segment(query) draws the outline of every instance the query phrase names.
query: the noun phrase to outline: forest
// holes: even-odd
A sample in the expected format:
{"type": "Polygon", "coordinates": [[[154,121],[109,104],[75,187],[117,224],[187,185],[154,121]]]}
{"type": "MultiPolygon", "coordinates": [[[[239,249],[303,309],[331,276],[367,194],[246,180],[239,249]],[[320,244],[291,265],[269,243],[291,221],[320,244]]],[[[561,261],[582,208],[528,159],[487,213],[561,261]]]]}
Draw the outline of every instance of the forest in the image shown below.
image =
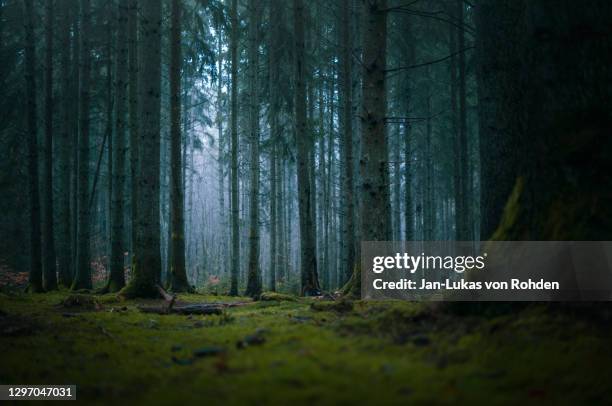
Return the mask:
{"type": "Polygon", "coordinates": [[[0,315],[0,384],[77,384],[78,399],[93,403],[123,400],[138,403],[194,402],[214,396],[214,403],[418,403],[607,403],[605,371],[610,371],[611,308],[605,303],[427,303],[362,300],[361,249],[363,241],[607,241],[612,233],[612,2],[603,0],[0,0],[0,315]],[[355,387],[356,380],[372,380],[372,387],[355,387]],[[539,374],[528,373],[526,364],[539,366],[539,374]],[[563,370],[567,377],[553,380],[563,370]]]}

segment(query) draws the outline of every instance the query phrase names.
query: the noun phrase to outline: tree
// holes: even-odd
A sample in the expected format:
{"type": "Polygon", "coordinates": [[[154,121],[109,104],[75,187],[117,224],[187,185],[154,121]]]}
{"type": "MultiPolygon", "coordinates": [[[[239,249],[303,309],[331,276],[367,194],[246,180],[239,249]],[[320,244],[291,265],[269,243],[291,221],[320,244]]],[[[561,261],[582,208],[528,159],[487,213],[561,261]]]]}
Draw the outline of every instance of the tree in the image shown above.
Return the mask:
{"type": "Polygon", "coordinates": [[[62,9],[63,13],[60,36],[61,46],[61,96],[62,100],[61,107],[61,128],[59,140],[59,191],[57,208],[58,224],[57,255],[58,263],[58,282],[60,286],[69,287],[72,281],[73,265],[73,253],[70,239],[72,226],[71,207],[70,199],[73,192],[71,185],[72,153],[74,148],[72,140],[72,98],[74,86],[71,82],[71,71],[74,61],[71,60],[71,27],[73,16],[73,4],[66,4],[62,9]]]}
{"type": "Polygon", "coordinates": [[[43,195],[42,199],[43,207],[43,217],[42,230],[43,240],[42,249],[43,275],[43,283],[44,289],[48,291],[57,289],[56,263],[53,225],[54,221],[53,210],[53,106],[54,102],[53,93],[53,49],[54,27],[54,0],[46,0],[45,7],[46,14],[45,29],[45,122],[43,180],[43,195]]]}
{"type": "Polygon", "coordinates": [[[78,146],[78,176],[77,185],[78,189],[77,204],[78,208],[77,223],[77,248],[75,276],[72,285],[72,289],[92,289],[90,262],[90,227],[89,160],[90,110],[91,52],[90,32],[91,28],[91,0],[81,0],[80,59],[79,135],[78,146]]]}
{"type": "MultiPolygon", "coordinates": [[[[609,152],[612,148],[609,130],[612,126],[612,115],[609,108],[612,102],[612,88],[601,84],[609,83],[612,49],[612,41],[608,34],[612,3],[606,2],[579,3],[568,0],[557,1],[539,0],[524,3],[524,11],[515,23],[522,27],[520,35],[504,39],[516,45],[516,56],[512,59],[519,62],[519,69],[510,72],[523,91],[518,98],[516,92],[502,84],[482,80],[482,91],[500,95],[495,102],[502,113],[520,120],[520,131],[513,132],[512,144],[518,147],[514,187],[506,203],[502,218],[491,239],[498,240],[606,240],[612,230],[610,210],[612,201],[609,193],[611,189],[609,152]]],[[[504,3],[486,3],[495,21],[504,16],[504,3]]],[[[481,26],[484,35],[489,35],[491,26],[481,26]]],[[[480,60],[485,63],[489,55],[484,54],[480,60]]],[[[482,25],[484,15],[476,20],[482,25]]]]}
{"type": "Polygon", "coordinates": [[[237,126],[238,106],[237,100],[238,82],[238,58],[237,54],[238,40],[238,21],[237,0],[231,0],[231,31],[230,42],[231,64],[231,120],[230,124],[231,136],[231,246],[230,295],[238,295],[239,254],[240,246],[239,223],[238,168],[238,130],[237,126]]]}
{"type": "Polygon", "coordinates": [[[281,51],[282,47],[280,26],[283,20],[282,15],[282,7],[277,0],[271,0],[270,5],[270,21],[271,27],[268,38],[269,42],[268,47],[269,56],[268,60],[269,72],[269,97],[270,101],[269,112],[270,134],[271,139],[270,154],[270,262],[269,291],[276,291],[277,274],[279,265],[279,203],[279,158],[280,130],[279,117],[281,100],[279,94],[279,87],[281,51]]]}
{"type": "Polygon", "coordinates": [[[520,147],[519,140],[522,122],[518,114],[523,90],[516,81],[520,73],[519,31],[521,27],[517,23],[522,17],[524,10],[523,5],[512,0],[492,2],[484,0],[477,5],[475,16],[477,32],[476,39],[476,48],[478,95],[480,157],[481,171],[480,175],[481,189],[480,199],[481,239],[486,240],[492,236],[498,225],[508,198],[516,181],[520,147]]]}
{"type": "Polygon", "coordinates": [[[181,5],[179,0],[172,0],[171,15],[171,45],[170,78],[171,149],[170,157],[171,163],[171,178],[170,182],[171,204],[171,237],[172,241],[171,254],[171,289],[176,292],[192,291],[192,289],[188,282],[185,266],[184,216],[184,209],[181,173],[182,168],[181,153],[181,70],[182,59],[181,48],[181,5]]]}
{"type": "Polygon", "coordinates": [[[134,251],[137,244],[137,232],[138,182],[139,138],[138,101],[138,40],[137,30],[138,8],[138,0],[128,0],[128,80],[129,142],[130,164],[130,225],[130,245],[132,252],[132,266],[134,261],[134,251]]]}
{"type": "Polygon", "coordinates": [[[342,152],[342,190],[344,203],[346,210],[343,217],[342,230],[343,252],[341,256],[342,260],[342,279],[344,283],[349,280],[353,272],[355,264],[355,206],[353,196],[354,185],[353,172],[354,165],[353,160],[352,95],[352,46],[350,4],[350,0],[341,0],[341,34],[340,71],[340,79],[342,105],[341,124],[342,130],[341,134],[342,152]]]}
{"type": "Polygon", "coordinates": [[[36,64],[34,26],[34,11],[33,0],[24,0],[25,30],[25,72],[26,94],[26,126],[28,146],[29,203],[30,221],[30,255],[29,288],[30,292],[43,292],[43,286],[41,256],[40,211],[40,203],[38,171],[37,113],[35,68],[36,64]]]}
{"type": "MultiPolygon", "coordinates": [[[[362,87],[363,98],[360,118],[362,125],[362,144],[360,164],[362,201],[361,224],[362,241],[383,241],[391,239],[391,218],[389,176],[388,147],[387,135],[385,126],[386,106],[386,47],[387,21],[386,0],[366,0],[364,10],[363,63],[364,67],[362,87]],[[367,208],[367,213],[363,212],[367,208]]],[[[345,293],[352,296],[360,296],[361,286],[361,271],[358,263],[350,280],[344,288],[345,293]]]]}
{"type": "Polygon", "coordinates": [[[464,17],[464,0],[456,0],[456,17],[459,22],[457,26],[458,66],[458,94],[457,94],[459,110],[457,120],[457,147],[458,155],[456,159],[458,174],[458,182],[456,192],[457,240],[467,241],[472,239],[471,232],[470,197],[470,180],[468,151],[467,128],[466,72],[465,51],[465,30],[463,25],[464,17]]]}
{"type": "Polygon", "coordinates": [[[128,0],[120,0],[117,7],[117,34],[115,47],[116,51],[115,98],[115,126],[113,146],[112,179],[111,232],[111,247],[110,270],[108,288],[109,292],[117,292],[125,286],[124,253],[126,249],[124,237],[125,233],[124,221],[125,183],[126,175],[125,164],[127,140],[127,101],[128,73],[128,40],[127,36],[128,14],[128,0]]]}
{"type": "Polygon", "coordinates": [[[260,240],[259,221],[259,185],[260,181],[259,156],[259,101],[258,76],[259,54],[259,36],[260,0],[249,0],[248,52],[249,111],[250,170],[250,179],[249,214],[250,218],[249,227],[249,253],[247,279],[246,296],[258,297],[261,292],[262,285],[259,261],[260,240]]]}
{"type": "Polygon", "coordinates": [[[306,109],[305,74],[305,43],[304,24],[305,20],[303,0],[294,0],[294,9],[295,87],[295,134],[297,150],[298,209],[299,213],[301,282],[301,293],[306,296],[317,295],[320,290],[318,278],[315,239],[315,234],[311,192],[312,194],[309,169],[310,153],[309,147],[311,144],[307,130],[306,109]]]}
{"type": "Polygon", "coordinates": [[[127,286],[121,291],[125,297],[154,297],[158,295],[156,286],[161,280],[160,227],[160,180],[159,176],[160,162],[160,92],[161,70],[161,0],[148,0],[141,3],[140,11],[140,32],[142,36],[139,52],[140,69],[139,96],[139,142],[137,194],[137,235],[135,251],[135,258],[133,262],[132,277],[127,286]]]}

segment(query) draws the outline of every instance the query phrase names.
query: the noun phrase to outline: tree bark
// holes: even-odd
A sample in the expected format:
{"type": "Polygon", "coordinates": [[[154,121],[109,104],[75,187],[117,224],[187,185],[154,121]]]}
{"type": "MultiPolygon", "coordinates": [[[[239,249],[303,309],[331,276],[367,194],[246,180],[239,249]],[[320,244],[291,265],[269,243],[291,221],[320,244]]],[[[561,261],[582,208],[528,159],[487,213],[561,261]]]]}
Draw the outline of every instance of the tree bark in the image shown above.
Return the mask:
{"type": "Polygon", "coordinates": [[[259,160],[259,107],[258,86],[259,40],[258,36],[259,26],[259,0],[249,0],[248,54],[249,107],[250,170],[250,179],[249,214],[250,218],[249,227],[249,249],[246,296],[257,297],[261,293],[262,285],[259,261],[260,234],[259,229],[259,181],[260,177],[259,160]]]}
{"type": "Polygon", "coordinates": [[[90,110],[91,52],[90,34],[91,26],[91,0],[81,0],[81,24],[80,35],[81,39],[80,52],[80,87],[79,108],[78,181],[78,195],[77,200],[78,212],[77,243],[77,254],[75,276],[72,286],[72,290],[81,289],[91,289],[92,285],[90,262],[90,232],[89,177],[89,156],[90,110]]]}
{"type": "Polygon", "coordinates": [[[26,94],[26,121],[28,148],[29,204],[30,218],[30,255],[29,288],[30,292],[43,292],[43,285],[41,255],[40,210],[38,155],[37,126],[37,105],[35,67],[36,63],[34,25],[34,12],[33,0],[24,0],[25,30],[25,72],[26,94]]]}
{"type": "Polygon", "coordinates": [[[62,117],[61,121],[59,169],[59,195],[57,208],[58,220],[58,233],[59,237],[57,241],[58,275],[58,282],[60,286],[69,287],[72,281],[72,264],[71,231],[72,227],[71,208],[71,194],[73,193],[71,185],[72,152],[74,147],[72,140],[72,97],[73,87],[71,75],[71,66],[77,62],[71,60],[71,29],[73,14],[72,4],[62,7],[63,12],[60,37],[61,45],[61,88],[62,96],[61,113],[62,117]]]}
{"type": "Polygon", "coordinates": [[[111,251],[109,280],[107,285],[110,292],[117,292],[125,286],[124,253],[126,249],[124,237],[124,206],[125,198],[124,194],[126,174],[125,164],[127,140],[127,112],[128,102],[127,98],[128,78],[128,38],[127,33],[129,0],[120,0],[117,7],[117,34],[115,47],[116,51],[115,96],[115,128],[113,146],[113,171],[111,226],[111,251]]]}
{"type": "Polygon", "coordinates": [[[46,291],[57,290],[56,262],[54,236],[53,195],[53,107],[54,103],[53,94],[53,49],[54,27],[54,0],[46,0],[45,5],[45,12],[46,16],[45,23],[45,133],[44,140],[43,192],[42,201],[43,210],[42,237],[43,286],[46,291]]]}
{"type": "Polygon", "coordinates": [[[181,154],[181,71],[182,60],[181,45],[181,5],[179,0],[172,0],[171,15],[171,40],[170,81],[170,98],[171,152],[170,156],[171,164],[171,225],[171,237],[172,241],[171,252],[171,290],[176,292],[193,291],[187,280],[185,264],[184,215],[184,203],[181,174],[182,165],[181,154]]]}
{"type": "Polygon", "coordinates": [[[297,148],[297,159],[298,201],[300,233],[301,294],[307,296],[319,294],[320,289],[317,271],[317,262],[315,249],[315,235],[311,193],[309,167],[310,154],[309,147],[311,143],[307,131],[306,109],[304,41],[304,7],[303,0],[294,0],[295,72],[295,133],[297,148]]]}
{"type": "Polygon", "coordinates": [[[518,23],[523,17],[524,5],[514,0],[496,1],[481,1],[475,9],[476,35],[476,54],[481,172],[480,177],[480,229],[481,239],[485,240],[491,237],[498,225],[508,198],[516,181],[520,147],[518,135],[521,130],[522,120],[518,114],[523,90],[515,81],[519,76],[520,63],[518,23]]]}
{"type": "Polygon", "coordinates": [[[140,5],[140,32],[142,36],[139,58],[141,63],[139,93],[139,150],[137,200],[137,243],[135,253],[136,257],[133,265],[132,278],[122,292],[127,297],[154,297],[159,294],[155,286],[161,279],[160,231],[160,127],[161,31],[162,20],[161,9],[161,0],[147,0],[140,5]]]}
{"type": "Polygon", "coordinates": [[[138,4],[138,0],[128,0],[128,105],[129,146],[130,166],[130,245],[132,265],[133,265],[137,236],[138,179],[139,139],[138,98],[138,37],[137,32],[138,4]]]}
{"type": "MultiPolygon", "coordinates": [[[[386,78],[385,80],[387,21],[386,0],[366,0],[364,10],[365,15],[364,20],[363,52],[364,74],[362,85],[363,98],[361,115],[362,135],[360,170],[362,200],[361,208],[368,213],[361,212],[361,241],[385,241],[391,239],[391,220],[387,132],[385,127],[386,105],[386,78]]],[[[350,279],[344,289],[345,293],[351,296],[359,296],[361,289],[361,270],[358,262],[350,279]]]]}
{"type": "Polygon", "coordinates": [[[231,36],[230,40],[231,62],[231,124],[231,232],[231,264],[230,287],[229,294],[233,296],[238,295],[238,278],[240,265],[239,261],[240,251],[239,216],[239,196],[238,173],[238,131],[237,127],[238,105],[237,100],[238,82],[238,57],[237,53],[238,41],[238,21],[237,0],[231,0],[231,36]]]}
{"type": "Polygon", "coordinates": [[[341,121],[342,165],[342,196],[346,210],[343,216],[342,227],[342,244],[343,252],[341,256],[341,273],[342,283],[347,282],[352,274],[355,263],[355,205],[353,197],[354,183],[353,169],[354,165],[353,160],[352,93],[352,50],[351,5],[350,0],[342,0],[341,6],[342,10],[341,21],[341,36],[342,46],[340,56],[340,82],[342,102],[341,121]]]}

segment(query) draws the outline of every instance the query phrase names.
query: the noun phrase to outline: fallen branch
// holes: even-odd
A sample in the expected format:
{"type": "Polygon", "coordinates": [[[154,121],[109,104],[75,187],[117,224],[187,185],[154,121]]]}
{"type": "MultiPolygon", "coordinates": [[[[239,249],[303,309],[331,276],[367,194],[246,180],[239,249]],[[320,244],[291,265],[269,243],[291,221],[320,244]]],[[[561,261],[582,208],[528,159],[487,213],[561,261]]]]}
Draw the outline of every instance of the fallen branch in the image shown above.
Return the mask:
{"type": "Polygon", "coordinates": [[[139,307],[139,310],[144,313],[152,313],[164,315],[166,314],[197,315],[204,315],[221,314],[224,308],[222,305],[212,304],[190,304],[192,305],[174,306],[170,308],[166,307],[139,307]]]}
{"type": "Polygon", "coordinates": [[[236,307],[245,305],[254,304],[254,302],[213,303],[196,303],[192,304],[186,303],[177,303],[176,296],[165,291],[161,286],[157,285],[157,289],[164,300],[165,304],[164,306],[139,306],[138,309],[144,313],[164,314],[199,315],[204,315],[221,314],[225,308],[236,307]]]}

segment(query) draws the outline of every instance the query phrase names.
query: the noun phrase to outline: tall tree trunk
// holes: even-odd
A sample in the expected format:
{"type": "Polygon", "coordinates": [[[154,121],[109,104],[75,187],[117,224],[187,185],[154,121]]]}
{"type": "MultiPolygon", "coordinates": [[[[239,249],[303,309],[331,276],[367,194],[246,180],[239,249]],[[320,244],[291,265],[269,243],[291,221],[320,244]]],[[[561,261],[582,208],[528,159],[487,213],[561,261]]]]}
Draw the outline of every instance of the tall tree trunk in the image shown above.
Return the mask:
{"type": "Polygon", "coordinates": [[[171,255],[171,289],[176,292],[191,291],[192,289],[188,283],[185,265],[184,210],[183,195],[181,173],[182,166],[181,157],[181,68],[182,63],[181,42],[181,5],[179,0],[172,0],[171,15],[171,40],[170,81],[170,96],[171,152],[170,156],[171,164],[171,222],[170,226],[172,230],[171,235],[172,240],[171,255]]]}
{"type": "Polygon", "coordinates": [[[70,287],[76,275],[78,246],[78,198],[79,187],[78,189],[79,157],[80,117],[78,113],[80,106],[80,85],[81,65],[80,61],[81,49],[81,40],[80,29],[81,25],[80,12],[80,5],[76,2],[74,11],[75,15],[73,26],[72,58],[73,58],[71,93],[72,95],[70,107],[72,112],[77,112],[77,114],[72,114],[71,124],[72,146],[71,193],[70,199],[71,209],[71,245],[72,253],[71,274],[70,287]]]}
{"type": "Polygon", "coordinates": [[[139,139],[138,96],[138,74],[139,70],[138,63],[138,31],[137,27],[138,17],[138,0],[128,0],[128,105],[129,119],[128,117],[129,135],[130,175],[130,243],[132,265],[133,265],[137,236],[138,179],[139,139]]]}
{"type": "Polygon", "coordinates": [[[470,223],[471,219],[470,210],[470,182],[467,133],[466,88],[465,38],[465,31],[463,26],[464,14],[464,0],[457,0],[456,5],[457,5],[456,18],[460,23],[457,28],[457,44],[459,53],[458,58],[458,75],[457,79],[458,89],[458,108],[459,108],[457,121],[458,129],[457,133],[458,137],[458,156],[456,159],[458,166],[458,185],[459,190],[456,193],[458,204],[456,210],[458,228],[457,233],[457,239],[464,241],[471,240],[472,237],[470,231],[472,227],[470,223]]]}
{"type": "MultiPolygon", "coordinates": [[[[513,5],[526,7],[523,17],[514,23],[521,26],[520,38],[508,38],[508,41],[517,42],[520,67],[514,80],[523,90],[517,103],[507,102],[515,99],[516,95],[511,89],[493,84],[495,94],[500,94],[504,113],[523,121],[523,128],[514,134],[513,144],[519,146],[515,185],[504,209],[503,216],[492,238],[498,240],[607,240],[612,230],[612,199],[609,192],[612,188],[609,154],[612,144],[609,134],[612,127],[612,89],[609,85],[612,72],[612,42],[609,31],[612,3],[605,1],[586,2],[541,0],[535,0],[513,5]]],[[[497,3],[486,3],[494,7],[495,19],[503,17],[504,9],[497,3]]]]}
{"type": "Polygon", "coordinates": [[[259,108],[258,85],[259,41],[258,37],[260,5],[258,0],[249,0],[248,54],[249,107],[250,170],[250,192],[249,201],[250,205],[249,212],[250,217],[249,228],[249,249],[246,296],[256,297],[261,293],[262,287],[259,260],[260,233],[259,228],[259,180],[260,176],[259,161],[259,108]]]}
{"type": "Polygon", "coordinates": [[[520,62],[518,24],[524,13],[524,5],[516,0],[495,1],[481,1],[475,9],[476,33],[476,48],[481,172],[480,179],[480,210],[481,238],[486,240],[492,236],[500,221],[504,207],[515,183],[517,175],[516,170],[520,148],[518,133],[521,129],[522,122],[517,114],[523,89],[517,85],[516,79],[519,75],[520,62]]]}
{"type": "Polygon", "coordinates": [[[72,63],[77,63],[71,60],[71,27],[73,15],[72,4],[65,4],[62,9],[63,14],[60,34],[61,46],[61,88],[62,96],[61,113],[62,117],[61,121],[59,169],[59,195],[57,208],[58,218],[58,238],[57,242],[58,272],[58,284],[64,287],[69,287],[72,281],[72,266],[71,231],[72,225],[70,196],[73,192],[71,188],[71,175],[72,159],[71,154],[74,147],[72,140],[72,97],[73,87],[71,75],[72,63]]]}
{"type": "Polygon", "coordinates": [[[91,53],[90,33],[91,27],[91,0],[81,0],[81,25],[80,34],[81,38],[80,53],[80,72],[79,123],[78,186],[78,203],[77,254],[75,276],[71,289],[90,289],[92,285],[90,262],[90,232],[89,155],[90,109],[91,53]]]}
{"type": "Polygon", "coordinates": [[[307,131],[305,79],[304,34],[304,24],[305,18],[303,0],[294,0],[295,72],[295,123],[296,129],[297,159],[298,200],[299,206],[301,274],[301,294],[308,296],[318,294],[320,290],[317,271],[317,266],[313,212],[311,207],[312,201],[309,168],[309,160],[310,154],[309,147],[311,143],[307,131]]]}
{"type": "Polygon", "coordinates": [[[271,138],[270,169],[271,173],[270,178],[270,268],[269,289],[276,292],[277,272],[279,265],[279,202],[279,159],[280,129],[279,125],[280,101],[278,89],[280,71],[279,66],[281,57],[281,32],[279,28],[283,20],[282,11],[282,7],[278,0],[271,0],[270,7],[270,21],[272,25],[269,36],[269,96],[270,100],[269,117],[271,138]]]}
{"type": "Polygon", "coordinates": [[[57,290],[56,262],[54,238],[53,193],[53,106],[54,102],[53,95],[53,49],[54,27],[54,0],[46,0],[45,5],[45,12],[46,16],[45,23],[45,130],[44,143],[43,189],[42,204],[43,208],[42,225],[42,251],[43,273],[43,286],[45,290],[57,290]]]}
{"type": "Polygon", "coordinates": [[[113,187],[111,221],[111,247],[110,270],[108,288],[109,292],[117,292],[125,286],[124,253],[126,249],[124,237],[124,206],[125,198],[124,194],[126,174],[125,164],[127,140],[127,112],[128,102],[127,98],[128,78],[128,38],[127,33],[129,0],[119,0],[117,14],[116,59],[115,90],[115,139],[112,143],[114,149],[113,154],[113,187]]]}
{"type": "Polygon", "coordinates": [[[225,202],[225,175],[224,171],[225,163],[225,139],[223,131],[223,105],[224,103],[222,90],[223,86],[223,39],[220,24],[218,24],[216,29],[218,33],[217,44],[217,70],[216,119],[218,138],[217,146],[218,150],[217,156],[218,191],[220,234],[219,243],[219,260],[223,263],[219,266],[227,271],[226,267],[228,256],[228,249],[226,235],[227,228],[225,202]]]}
{"type": "Polygon", "coordinates": [[[355,260],[355,205],[353,197],[354,183],[353,170],[354,166],[353,159],[353,131],[352,124],[353,120],[352,113],[352,48],[351,7],[350,0],[342,0],[341,37],[342,46],[340,56],[341,65],[340,80],[342,103],[341,125],[342,161],[342,197],[346,209],[342,223],[342,238],[343,252],[341,256],[341,273],[342,283],[348,282],[354,270],[355,260]]]}
{"type": "Polygon", "coordinates": [[[237,53],[238,41],[238,21],[237,0],[231,0],[231,36],[230,40],[231,62],[231,124],[231,214],[231,258],[230,295],[238,295],[238,278],[240,266],[239,260],[240,252],[239,213],[239,196],[238,173],[238,132],[237,125],[238,105],[237,100],[238,82],[238,57],[237,53]]]}
{"type": "Polygon", "coordinates": [[[26,121],[28,148],[29,203],[30,219],[30,255],[29,288],[31,292],[43,292],[43,285],[41,255],[40,210],[38,155],[37,128],[36,85],[35,69],[36,63],[34,27],[34,12],[33,0],[24,0],[25,30],[25,72],[26,94],[26,121]]]}
{"type": "Polygon", "coordinates": [[[137,229],[137,243],[135,252],[136,258],[132,272],[133,277],[123,291],[125,297],[154,297],[159,295],[155,285],[160,282],[161,274],[160,235],[160,130],[160,102],[161,60],[160,56],[162,19],[161,12],[161,0],[147,0],[142,3],[139,14],[142,39],[139,51],[140,70],[139,103],[139,117],[141,118],[139,132],[138,192],[137,229]]]}
{"type": "MultiPolygon", "coordinates": [[[[361,213],[361,237],[363,241],[385,241],[391,238],[391,220],[387,134],[385,126],[386,106],[386,82],[385,78],[387,22],[386,0],[367,0],[364,7],[365,19],[363,47],[364,75],[362,85],[363,98],[361,115],[362,129],[362,141],[360,167],[361,176],[362,206],[363,210],[367,209],[368,213],[361,213]]],[[[352,296],[360,296],[361,286],[361,271],[358,263],[350,281],[345,288],[345,292],[352,296]]]]}
{"type": "Polygon", "coordinates": [[[107,154],[107,184],[106,205],[102,205],[102,210],[106,227],[106,235],[104,252],[109,253],[108,269],[112,268],[110,262],[112,258],[112,243],[113,235],[112,226],[113,189],[114,182],[113,163],[113,155],[115,151],[113,133],[113,127],[115,124],[113,121],[113,85],[112,62],[112,48],[113,29],[114,15],[113,4],[110,2],[105,5],[106,9],[106,42],[105,46],[106,68],[106,122],[105,137],[108,141],[107,154]]]}

